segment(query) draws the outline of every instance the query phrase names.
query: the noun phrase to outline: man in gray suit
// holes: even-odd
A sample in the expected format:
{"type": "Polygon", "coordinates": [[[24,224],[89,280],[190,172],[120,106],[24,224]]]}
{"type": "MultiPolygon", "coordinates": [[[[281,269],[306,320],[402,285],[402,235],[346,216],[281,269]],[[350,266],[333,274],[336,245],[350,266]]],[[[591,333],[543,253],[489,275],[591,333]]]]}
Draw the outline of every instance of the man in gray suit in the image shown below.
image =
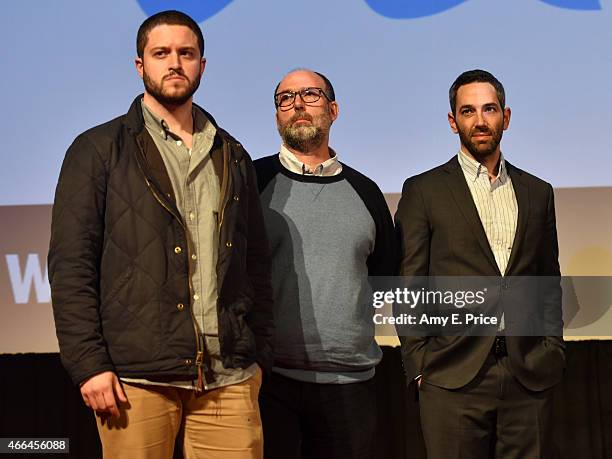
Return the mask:
{"type": "MultiPolygon", "coordinates": [[[[449,91],[451,109],[448,118],[452,131],[459,135],[461,145],[459,153],[445,164],[405,181],[396,216],[397,233],[401,249],[401,276],[487,276],[499,279],[500,292],[504,292],[513,276],[545,276],[556,280],[560,275],[553,191],[551,185],[515,167],[506,161],[500,150],[501,135],[509,126],[511,111],[505,104],[504,87],[494,76],[482,69],[461,73],[449,91]]],[[[525,306],[506,300],[499,329],[489,336],[402,336],[402,357],[408,380],[418,385],[422,425],[429,458],[544,458],[550,455],[551,388],[561,380],[565,363],[563,339],[559,336],[518,336],[510,330],[517,309],[525,306]]],[[[537,309],[547,322],[561,335],[561,287],[555,282],[537,301],[537,309]]]]}

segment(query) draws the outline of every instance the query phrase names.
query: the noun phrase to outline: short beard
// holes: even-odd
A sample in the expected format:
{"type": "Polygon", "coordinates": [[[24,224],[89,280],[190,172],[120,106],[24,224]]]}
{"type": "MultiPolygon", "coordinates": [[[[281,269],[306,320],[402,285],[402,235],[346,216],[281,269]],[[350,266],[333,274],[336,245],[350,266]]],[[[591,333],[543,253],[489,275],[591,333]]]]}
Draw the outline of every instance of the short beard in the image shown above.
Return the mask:
{"type": "Polygon", "coordinates": [[[477,159],[483,159],[495,153],[501,141],[503,133],[503,129],[500,125],[497,130],[488,129],[492,136],[491,140],[487,148],[483,149],[482,146],[479,146],[472,142],[470,135],[459,129],[459,135],[461,143],[466,147],[471,156],[477,159]]]}
{"type": "MultiPolygon", "coordinates": [[[[189,84],[187,88],[182,92],[171,94],[166,93],[163,87],[163,78],[162,80],[162,84],[158,84],[149,77],[147,73],[143,71],[143,80],[146,92],[162,105],[167,106],[180,106],[189,101],[198,88],[200,84],[201,77],[197,77],[194,81],[187,80],[189,84]]],[[[180,73],[176,72],[185,78],[188,78],[182,73],[180,73]]]]}
{"type": "Polygon", "coordinates": [[[305,113],[296,113],[284,126],[278,125],[278,131],[285,145],[290,148],[303,153],[308,153],[321,146],[329,132],[329,128],[331,125],[331,117],[326,113],[313,117],[305,113]],[[293,126],[294,122],[300,119],[308,119],[313,123],[307,126],[303,125],[293,126]]]}

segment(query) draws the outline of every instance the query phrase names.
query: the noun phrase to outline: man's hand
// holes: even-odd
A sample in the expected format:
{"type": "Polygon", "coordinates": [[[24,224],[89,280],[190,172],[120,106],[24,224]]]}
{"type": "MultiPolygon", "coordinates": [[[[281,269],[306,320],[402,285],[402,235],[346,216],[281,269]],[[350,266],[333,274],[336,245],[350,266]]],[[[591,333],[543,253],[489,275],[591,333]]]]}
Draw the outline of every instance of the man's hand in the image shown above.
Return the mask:
{"type": "Polygon", "coordinates": [[[80,387],[81,394],[86,405],[90,408],[99,413],[108,413],[114,417],[119,417],[120,413],[118,407],[117,399],[124,403],[128,401],[115,372],[107,371],[93,376],[86,380],[80,387]]]}

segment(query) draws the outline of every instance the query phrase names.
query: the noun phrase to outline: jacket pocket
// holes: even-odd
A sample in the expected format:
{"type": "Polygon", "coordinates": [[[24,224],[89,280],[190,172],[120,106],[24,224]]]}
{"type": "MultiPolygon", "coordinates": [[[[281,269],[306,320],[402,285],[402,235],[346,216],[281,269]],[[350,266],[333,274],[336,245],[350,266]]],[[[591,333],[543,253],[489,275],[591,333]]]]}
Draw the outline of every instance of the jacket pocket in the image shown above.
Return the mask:
{"type": "Polygon", "coordinates": [[[229,322],[234,342],[234,353],[248,359],[254,359],[256,354],[256,342],[254,333],[250,328],[245,319],[247,312],[251,308],[250,304],[244,304],[246,303],[250,303],[250,300],[242,298],[233,304],[229,313],[229,322]]]}

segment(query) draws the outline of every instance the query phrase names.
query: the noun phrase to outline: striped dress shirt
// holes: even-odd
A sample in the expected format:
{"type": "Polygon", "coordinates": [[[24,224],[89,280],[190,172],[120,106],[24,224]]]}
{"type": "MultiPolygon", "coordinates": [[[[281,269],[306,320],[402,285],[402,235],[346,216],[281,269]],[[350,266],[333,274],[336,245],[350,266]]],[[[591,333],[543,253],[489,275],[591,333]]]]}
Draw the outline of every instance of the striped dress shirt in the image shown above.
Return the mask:
{"type": "MultiPolygon", "coordinates": [[[[487,168],[460,150],[458,158],[490,246],[501,274],[504,275],[507,267],[515,237],[518,217],[518,205],[510,177],[507,172],[503,155],[500,155],[500,162],[498,174],[493,181],[489,180],[487,168]]],[[[505,321],[502,313],[497,333],[503,333],[505,326],[505,321]]]]}
{"type": "Polygon", "coordinates": [[[499,171],[497,176],[492,182],[489,178],[487,168],[461,151],[458,155],[458,159],[463,172],[490,246],[501,274],[505,273],[510,256],[515,237],[518,215],[518,206],[513,186],[505,165],[505,161],[502,154],[500,161],[499,171]]]}

